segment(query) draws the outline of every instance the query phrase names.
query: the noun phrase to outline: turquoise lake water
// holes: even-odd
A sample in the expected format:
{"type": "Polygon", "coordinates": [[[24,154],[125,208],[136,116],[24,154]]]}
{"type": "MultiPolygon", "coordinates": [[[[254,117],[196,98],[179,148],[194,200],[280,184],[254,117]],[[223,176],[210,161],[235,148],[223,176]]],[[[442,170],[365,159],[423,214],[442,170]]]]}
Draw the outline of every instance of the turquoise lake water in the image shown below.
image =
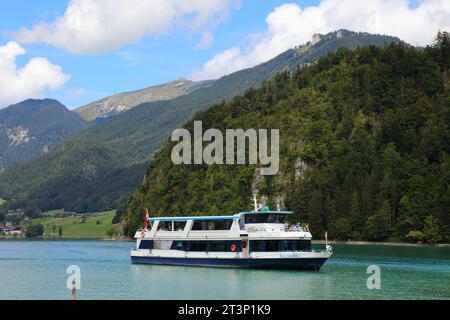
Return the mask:
{"type": "Polygon", "coordinates": [[[280,271],[225,269],[138,265],[131,265],[129,254],[134,242],[92,241],[0,241],[0,299],[70,299],[70,292],[66,286],[67,277],[66,270],[70,265],[78,265],[81,270],[81,289],[77,293],[78,299],[238,299],[442,299],[450,299],[450,248],[420,247],[391,247],[334,245],[334,254],[319,272],[303,271],[280,271]],[[367,269],[371,265],[379,265],[381,272],[381,290],[369,290],[366,284],[368,276],[367,269]]]}

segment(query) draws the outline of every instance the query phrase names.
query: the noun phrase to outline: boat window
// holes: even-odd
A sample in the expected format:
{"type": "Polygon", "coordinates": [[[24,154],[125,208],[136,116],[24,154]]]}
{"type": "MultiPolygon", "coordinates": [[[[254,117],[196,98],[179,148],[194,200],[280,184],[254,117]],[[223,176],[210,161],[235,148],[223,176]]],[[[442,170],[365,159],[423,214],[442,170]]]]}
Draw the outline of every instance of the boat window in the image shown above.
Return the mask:
{"type": "Polygon", "coordinates": [[[250,252],[262,252],[266,251],[265,248],[265,241],[259,241],[254,240],[250,241],[250,249],[249,247],[250,252]]]}
{"type": "Polygon", "coordinates": [[[209,247],[209,251],[216,252],[220,252],[229,251],[229,245],[227,242],[223,241],[213,241],[215,242],[211,242],[209,247]]]}
{"type": "Polygon", "coordinates": [[[186,221],[159,221],[158,230],[159,231],[183,231],[185,227],[186,223],[186,221]]]}
{"type": "Polygon", "coordinates": [[[233,220],[229,219],[225,219],[223,220],[196,220],[193,225],[192,230],[198,230],[196,231],[203,230],[210,230],[208,231],[217,230],[228,230],[230,229],[233,222],[233,220]]]}
{"type": "Polygon", "coordinates": [[[253,252],[266,252],[281,251],[280,242],[279,240],[254,240],[250,241],[250,251],[253,252]]]}
{"type": "Polygon", "coordinates": [[[170,249],[172,250],[176,250],[187,251],[186,244],[186,242],[184,241],[173,241],[172,245],[170,249]]]}
{"type": "Polygon", "coordinates": [[[274,240],[268,240],[270,241],[266,241],[265,247],[266,245],[266,251],[279,251],[281,250],[280,241],[274,240]]]}
{"type": "Polygon", "coordinates": [[[139,245],[139,249],[152,249],[153,247],[153,240],[141,240],[139,245]]]}
{"type": "Polygon", "coordinates": [[[260,252],[293,251],[311,251],[311,240],[251,240],[250,243],[250,252],[260,252]]]}
{"type": "Polygon", "coordinates": [[[286,240],[284,241],[283,242],[283,250],[286,251],[311,251],[312,247],[311,246],[311,241],[305,240],[307,241],[301,240],[286,240]]]}
{"type": "Polygon", "coordinates": [[[241,252],[242,251],[241,242],[239,241],[211,241],[210,243],[209,241],[209,246],[208,251],[215,252],[232,252],[232,248],[234,244],[235,247],[235,251],[237,252],[241,252]]]}
{"type": "Polygon", "coordinates": [[[158,227],[158,231],[172,231],[172,221],[159,221],[158,227]]]}
{"type": "Polygon", "coordinates": [[[208,243],[205,241],[189,241],[187,244],[187,251],[199,251],[206,252],[207,250],[208,243]]]}
{"type": "Polygon", "coordinates": [[[233,244],[235,245],[235,250],[238,252],[242,251],[240,241],[210,241],[204,240],[206,241],[173,241],[170,249],[173,250],[189,251],[216,252],[231,252],[233,244]]]}
{"type": "Polygon", "coordinates": [[[174,224],[174,231],[183,231],[186,225],[187,221],[175,221],[174,224]]]}
{"type": "Polygon", "coordinates": [[[240,230],[245,230],[245,224],[243,218],[240,218],[239,221],[239,226],[240,230]]]}
{"type": "Polygon", "coordinates": [[[153,243],[153,249],[168,250],[171,248],[173,241],[171,240],[154,240],[153,243]]]}
{"type": "Polygon", "coordinates": [[[245,223],[249,224],[268,223],[272,223],[283,224],[286,222],[287,216],[286,214],[272,213],[257,213],[253,214],[246,214],[245,217],[245,223]]]}

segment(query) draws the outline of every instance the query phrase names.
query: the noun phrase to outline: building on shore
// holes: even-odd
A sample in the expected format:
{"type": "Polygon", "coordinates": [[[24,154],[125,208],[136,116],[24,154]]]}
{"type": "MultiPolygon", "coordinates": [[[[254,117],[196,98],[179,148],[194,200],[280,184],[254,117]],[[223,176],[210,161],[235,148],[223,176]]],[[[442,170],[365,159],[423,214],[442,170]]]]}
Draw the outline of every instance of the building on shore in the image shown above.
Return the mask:
{"type": "Polygon", "coordinates": [[[13,227],[9,227],[1,229],[0,227],[0,233],[2,233],[6,236],[14,237],[18,237],[22,236],[22,229],[20,226],[17,226],[13,227]]]}

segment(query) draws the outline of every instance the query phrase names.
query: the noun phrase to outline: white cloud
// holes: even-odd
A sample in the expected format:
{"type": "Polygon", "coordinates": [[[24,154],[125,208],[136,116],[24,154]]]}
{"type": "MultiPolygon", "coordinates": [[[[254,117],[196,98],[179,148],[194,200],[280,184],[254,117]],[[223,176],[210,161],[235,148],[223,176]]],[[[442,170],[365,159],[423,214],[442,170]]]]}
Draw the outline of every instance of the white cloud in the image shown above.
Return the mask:
{"type": "Polygon", "coordinates": [[[30,98],[43,98],[45,89],[56,90],[68,81],[70,77],[64,73],[60,67],[52,63],[45,58],[39,57],[31,59],[23,68],[18,68],[16,64],[16,57],[25,54],[25,50],[20,45],[13,41],[11,41],[4,46],[0,46],[0,107],[5,107],[11,104],[30,98]]]}
{"type": "Polygon", "coordinates": [[[147,52],[145,53],[140,52],[132,50],[123,50],[118,53],[119,57],[124,60],[127,66],[131,66],[134,67],[142,65],[144,63],[150,59],[151,59],[151,57],[147,52]]]}
{"type": "Polygon", "coordinates": [[[241,51],[239,47],[233,47],[214,56],[212,59],[205,63],[202,70],[194,72],[191,78],[195,80],[201,80],[218,78],[222,75],[229,74],[235,71],[240,70],[246,67],[246,62],[241,55],[241,51]]]}
{"type": "Polygon", "coordinates": [[[75,88],[70,91],[70,95],[73,97],[78,98],[82,97],[86,95],[86,90],[83,88],[75,88]]]}
{"type": "Polygon", "coordinates": [[[214,41],[214,36],[211,32],[207,31],[208,32],[204,32],[200,40],[195,47],[196,50],[202,50],[210,48],[214,41]]]}
{"type": "Polygon", "coordinates": [[[71,0],[64,14],[52,22],[38,24],[29,29],[23,29],[16,33],[17,41],[21,43],[47,43],[67,50],[73,53],[87,54],[108,52],[122,47],[128,44],[137,42],[145,36],[159,37],[168,33],[175,27],[182,27],[194,32],[202,31],[206,28],[213,27],[228,17],[230,10],[239,8],[242,0],[141,0],[71,0]]]}
{"type": "Polygon", "coordinates": [[[292,3],[281,5],[268,15],[266,19],[267,28],[264,33],[257,35],[247,48],[234,47],[216,55],[200,69],[193,72],[192,78],[196,80],[217,78],[243,68],[255,66],[272,58],[288,49],[306,42],[316,33],[325,33],[343,28],[355,31],[393,35],[413,45],[426,45],[431,43],[438,30],[450,30],[450,0],[423,0],[414,7],[410,7],[407,0],[322,0],[319,5],[302,8],[296,4],[292,3]]]}

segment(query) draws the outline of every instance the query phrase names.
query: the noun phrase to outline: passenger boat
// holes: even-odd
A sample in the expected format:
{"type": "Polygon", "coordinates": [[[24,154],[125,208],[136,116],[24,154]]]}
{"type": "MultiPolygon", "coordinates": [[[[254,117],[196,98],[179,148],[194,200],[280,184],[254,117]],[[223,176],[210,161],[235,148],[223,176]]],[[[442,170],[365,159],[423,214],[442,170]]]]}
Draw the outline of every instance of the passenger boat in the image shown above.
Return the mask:
{"type": "Polygon", "coordinates": [[[260,268],[275,269],[319,270],[326,261],[332,254],[332,247],[326,244],[325,250],[320,251],[312,249],[312,236],[308,228],[296,227],[289,227],[286,222],[288,217],[292,212],[286,211],[272,211],[266,207],[261,210],[255,205],[255,210],[227,216],[156,217],[150,219],[147,214],[143,229],[137,231],[135,235],[136,241],[136,249],[131,250],[131,259],[134,264],[174,265],[214,267],[260,268]],[[147,220],[150,225],[147,229],[147,220]]]}

